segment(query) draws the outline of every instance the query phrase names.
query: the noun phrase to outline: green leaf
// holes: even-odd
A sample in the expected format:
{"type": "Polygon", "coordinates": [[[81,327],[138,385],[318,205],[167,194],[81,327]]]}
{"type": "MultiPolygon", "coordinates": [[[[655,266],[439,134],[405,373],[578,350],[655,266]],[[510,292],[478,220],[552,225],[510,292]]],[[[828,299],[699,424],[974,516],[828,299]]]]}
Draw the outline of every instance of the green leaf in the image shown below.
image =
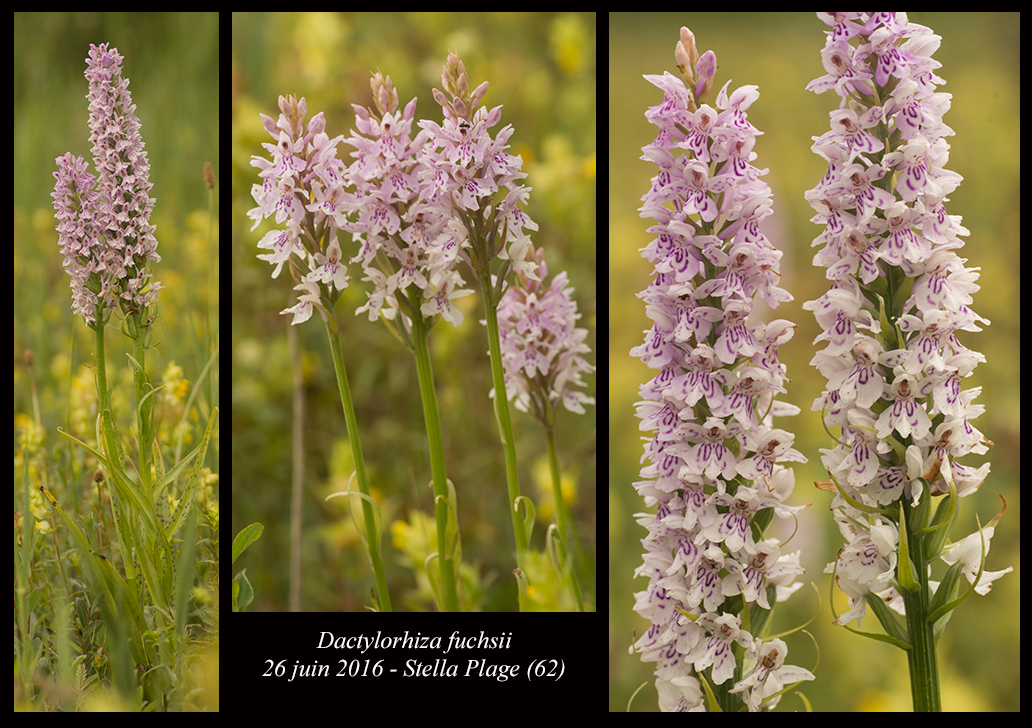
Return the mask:
{"type": "MultiPolygon", "coordinates": [[[[379,505],[372,497],[358,491],[351,490],[351,482],[356,479],[357,471],[351,475],[348,481],[348,487],[347,491],[333,493],[325,497],[326,502],[335,497],[356,497],[367,502],[371,505],[374,514],[375,536],[377,542],[376,547],[378,550],[381,537],[381,531],[382,517],[379,505]]],[[[359,527],[355,513],[356,509],[351,507],[349,502],[349,510],[353,524],[355,528],[366,547],[367,554],[371,554],[370,547],[367,536],[363,533],[363,529],[359,527]]]]}
{"type": "Polygon", "coordinates": [[[891,611],[881,598],[871,592],[866,595],[867,604],[875,614],[883,628],[887,634],[883,635],[865,632],[845,626],[846,629],[856,634],[864,636],[874,640],[891,644],[905,651],[911,651],[909,634],[896,618],[895,613],[891,611]]]}
{"type": "MultiPolygon", "coordinates": [[[[979,534],[981,543],[980,562],[979,569],[968,590],[962,595],[956,599],[947,603],[931,612],[927,618],[928,623],[933,624],[941,617],[954,609],[974,593],[976,587],[982,575],[984,570],[986,550],[985,549],[985,537],[982,531],[981,525],[976,513],[976,522],[979,527],[979,534]]],[[[958,564],[963,563],[958,561],[958,564]]]]}
{"type": "Polygon", "coordinates": [[[173,466],[172,470],[160,478],[155,490],[155,496],[159,495],[165,487],[173,481],[188,464],[196,460],[196,464],[187,486],[170,516],[165,532],[166,538],[170,539],[174,537],[185,520],[186,516],[194,502],[195,494],[201,482],[201,475],[207,450],[210,440],[217,429],[215,422],[219,410],[216,406],[211,412],[205,433],[200,444],[190,453],[173,466]]]}
{"type": "Polygon", "coordinates": [[[900,525],[899,532],[900,536],[899,559],[897,574],[900,585],[911,592],[917,592],[920,588],[916,572],[910,558],[908,542],[908,531],[902,502],[900,502],[900,525]]]}
{"type": "Polygon", "coordinates": [[[533,502],[529,497],[521,495],[514,501],[514,507],[517,513],[519,512],[519,505],[521,501],[525,504],[525,514],[522,521],[525,537],[528,543],[530,541],[535,520],[535,508],[533,502]]]}
{"type": "Polygon", "coordinates": [[[261,523],[256,522],[246,527],[240,531],[234,539],[233,545],[231,566],[235,562],[240,554],[262,535],[264,528],[261,523]]]}
{"type": "Polygon", "coordinates": [[[451,480],[446,478],[446,482],[448,491],[448,502],[449,510],[446,529],[446,541],[447,547],[451,552],[452,559],[457,563],[461,561],[462,550],[461,541],[461,537],[457,520],[457,493],[454,485],[451,480]]]}
{"type": "Polygon", "coordinates": [[[929,561],[939,556],[942,552],[948,540],[953,527],[959,515],[958,503],[959,499],[952,477],[947,481],[949,488],[949,496],[939,503],[932,523],[928,529],[923,529],[929,533],[925,538],[925,557],[929,561]]]}
{"type": "Polygon", "coordinates": [[[252,586],[246,576],[246,568],[234,577],[233,588],[233,611],[244,611],[253,600],[254,594],[252,586]]]}
{"type": "Polygon", "coordinates": [[[517,580],[518,584],[519,603],[521,612],[531,611],[531,602],[528,593],[528,581],[524,573],[520,568],[516,568],[513,573],[517,580]]]}
{"type": "MultiPolygon", "coordinates": [[[[892,644],[906,651],[911,649],[909,635],[906,630],[893,615],[879,597],[869,592],[866,596],[866,602],[871,608],[887,633],[886,635],[863,632],[857,629],[850,627],[846,624],[842,625],[846,630],[871,639],[892,644]]],[[[837,623],[839,616],[835,611],[833,595],[830,602],[832,613],[837,623]]],[[[833,578],[833,584],[837,577],[837,561],[836,563],[836,574],[833,578]]]]}
{"type": "Polygon", "coordinates": [[[119,619],[120,623],[128,624],[130,645],[135,660],[142,662],[147,655],[141,635],[144,622],[140,603],[136,591],[130,588],[106,558],[98,552],[94,551],[84,533],[51,493],[42,486],[38,487],[50,505],[54,513],[65,526],[79,550],[81,556],[92,572],[94,584],[105,601],[103,605],[109,612],[110,619],[119,619]]]}
{"type": "Polygon", "coordinates": [[[960,576],[963,570],[964,564],[962,561],[958,561],[948,569],[930,601],[928,609],[928,614],[935,614],[951,600],[953,596],[960,576]]]}

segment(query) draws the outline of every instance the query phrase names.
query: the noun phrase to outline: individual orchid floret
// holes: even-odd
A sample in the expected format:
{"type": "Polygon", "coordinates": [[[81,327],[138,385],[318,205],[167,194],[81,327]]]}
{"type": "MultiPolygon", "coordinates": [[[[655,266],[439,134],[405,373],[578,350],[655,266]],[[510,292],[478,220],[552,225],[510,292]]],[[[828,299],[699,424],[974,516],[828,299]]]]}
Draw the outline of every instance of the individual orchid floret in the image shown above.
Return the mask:
{"type": "Polygon", "coordinates": [[[974,585],[975,591],[982,595],[988,594],[992,587],[992,582],[1006,573],[1013,571],[1013,566],[999,571],[982,570],[980,579],[978,573],[984,560],[984,556],[988,554],[991,540],[995,529],[990,525],[966,537],[957,543],[947,547],[942,558],[948,564],[952,565],[959,562],[963,564],[962,572],[969,583],[974,585]]]}
{"type": "Polygon", "coordinates": [[[811,672],[803,668],[783,664],[787,653],[787,645],[783,640],[774,638],[757,646],[752,656],[755,662],[752,668],[730,692],[735,693],[742,693],[745,701],[751,712],[757,712],[762,708],[772,710],[780,699],[778,695],[787,684],[816,679],[811,672]]]}
{"type": "Polygon", "coordinates": [[[299,291],[298,302],[296,305],[281,312],[283,314],[292,314],[293,318],[290,324],[295,325],[307,321],[311,316],[313,312],[321,303],[320,291],[318,285],[313,281],[306,280],[295,286],[295,290],[299,291]]]}

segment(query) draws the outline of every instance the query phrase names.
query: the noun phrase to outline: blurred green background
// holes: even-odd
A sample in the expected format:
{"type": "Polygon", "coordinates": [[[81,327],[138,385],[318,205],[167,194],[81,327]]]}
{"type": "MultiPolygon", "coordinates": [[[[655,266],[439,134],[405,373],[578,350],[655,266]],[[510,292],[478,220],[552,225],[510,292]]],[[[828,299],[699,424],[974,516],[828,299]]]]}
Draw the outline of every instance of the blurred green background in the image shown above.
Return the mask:
{"type": "MultiPolygon", "coordinates": [[[[399,13],[237,14],[233,16],[233,285],[234,289],[233,532],[256,520],[266,524],[265,534],[241,560],[256,591],[253,611],[287,609],[290,481],[291,365],[287,334],[288,318],[278,313],[294,303],[288,274],[272,281],[272,267],[256,258],[258,241],[274,220],[250,232],[251,186],[260,179],[250,161],[269,140],[258,113],[278,118],[278,95],[305,96],[310,117],[323,110],[329,136],[348,135],[355,123],[351,103],[371,107],[369,77],[375,70],[391,77],[402,105],[418,96],[417,118],[442,118],[432,96],[449,50],[460,53],[473,86],[490,80],[485,106],[504,105],[500,127],[512,123],[511,152],[522,156],[531,192],[528,213],[541,227],[532,239],[545,250],[551,273],[567,269],[591,347],[595,348],[595,19],[594,13],[399,13]]],[[[480,296],[461,299],[466,322],[459,330],[441,321],[429,339],[444,429],[448,474],[457,487],[464,562],[475,566],[487,586],[482,609],[515,609],[511,521],[504,507],[505,476],[488,390],[491,384],[480,296]]],[[[412,509],[431,512],[429,461],[413,357],[380,325],[353,313],[366,299],[365,285],[353,271],[352,283],[336,309],[373,494],[384,509],[385,560],[396,609],[428,607],[397,598],[415,585],[410,572],[400,569],[390,523],[408,519],[412,509]]],[[[307,398],[302,610],[358,610],[368,601],[372,581],[367,561],[343,499],[324,502],[326,494],[344,490],[353,467],[324,326],[317,322],[299,327],[307,398]]],[[[582,416],[559,414],[560,461],[577,488],[576,518],[593,554],[595,535],[595,412],[582,416]]],[[[541,427],[530,416],[514,412],[522,489],[539,507],[534,546],[540,549],[547,512],[545,447],[541,427]]],[[[337,156],[350,163],[351,147],[341,144],[337,156]]]]}
{"type": "MultiPolygon", "coordinates": [[[[656,694],[650,672],[627,649],[648,625],[633,612],[634,594],[647,582],[632,577],[640,562],[642,530],[632,517],[645,507],[631,485],[638,477],[641,448],[634,409],[638,387],[654,374],[628,353],[651,324],[636,293],[647,286],[651,270],[637,252],[651,240],[637,212],[655,169],[638,158],[656,133],[642,114],[663,96],[642,74],[678,73],[672,56],[682,24],[694,31],[700,53],[713,49],[719,65],[714,87],[758,84],[761,97],[748,110],[750,122],[763,132],[754,149],[774,194],[774,215],[765,220],[765,233],[782,251],[782,285],[796,297],[775,312],[799,325],[793,340],[779,352],[791,378],[787,397],[804,411],[778,425],[796,433],[795,447],[811,459],[796,469],[796,490],[789,504],[809,504],[789,549],[803,549],[804,583],[812,580],[821,591],[819,612],[816,595],[808,585],[777,609],[773,631],[789,630],[818,615],[808,629],[821,647],[816,681],[800,685],[816,711],[907,711],[911,708],[907,662],[901,650],[832,627],[828,599],[830,576],[820,572],[843,544],[827,512],[828,497],[810,484],[824,477],[817,449],[831,446],[810,404],[823,388],[820,375],[808,365],[819,328],[801,303],[817,298],[828,288],[824,277],[811,266],[811,241],[822,229],[808,221],[815,214],[802,197],[824,174],[824,161],[810,151],[811,138],[828,130],[827,112],[838,107],[838,96],[806,92],[806,83],[824,73],[820,57],[826,27],[811,13],[748,13],[610,14],[610,271],[611,315],[610,516],[610,710],[624,711],[634,690],[647,681],[631,710],[656,711],[656,694]]],[[[962,342],[988,357],[965,386],[984,386],[978,401],[987,411],[975,424],[996,444],[987,456],[969,456],[964,462],[976,466],[989,456],[993,469],[978,493],[964,500],[956,538],[974,532],[976,511],[984,525],[1008,499],[1008,512],[996,530],[986,568],[995,571],[1012,565],[1015,571],[1000,578],[988,598],[973,596],[957,610],[938,647],[945,710],[996,711],[1020,709],[1019,620],[1020,569],[1019,532],[1020,384],[1018,350],[1019,324],[1019,51],[1019,14],[909,13],[910,21],[931,27],[944,40],[934,57],[944,65],[936,73],[947,82],[939,89],[954,95],[945,121],[955,132],[948,167],[966,178],[946,206],[971,232],[961,253],[982,273],[973,308],[993,323],[981,333],[963,333],[962,342]]],[[[798,633],[788,638],[790,663],[812,669],[817,660],[814,642],[798,633]]],[[[806,709],[791,693],[782,699],[781,710],[806,709]]],[[[880,629],[870,616],[862,623],[866,632],[880,629]]],[[[836,593],[836,612],[845,611],[845,597],[836,593]]],[[[940,561],[932,577],[942,576],[940,561]]]]}

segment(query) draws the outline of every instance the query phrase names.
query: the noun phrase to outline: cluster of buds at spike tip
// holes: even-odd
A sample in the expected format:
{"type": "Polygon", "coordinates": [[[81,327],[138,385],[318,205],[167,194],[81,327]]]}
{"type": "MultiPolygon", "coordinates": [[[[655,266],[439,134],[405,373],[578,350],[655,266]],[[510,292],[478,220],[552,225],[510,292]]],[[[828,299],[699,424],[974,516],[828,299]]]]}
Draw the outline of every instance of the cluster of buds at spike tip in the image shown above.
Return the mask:
{"type": "Polygon", "coordinates": [[[675,47],[675,60],[688,92],[687,111],[694,113],[697,109],[699,104],[705,102],[711,89],[717,68],[716,57],[712,51],[707,51],[700,57],[696,46],[694,34],[686,27],[682,27],[680,39],[675,47]]]}
{"type": "Polygon", "coordinates": [[[399,96],[389,76],[385,78],[378,71],[370,80],[370,84],[375,105],[380,114],[381,118],[385,115],[395,113],[399,106],[399,96]]]}
{"type": "Polygon", "coordinates": [[[455,53],[449,53],[442,75],[442,84],[445,90],[453,97],[450,101],[443,92],[435,88],[433,92],[434,99],[443,108],[445,117],[458,124],[460,120],[471,121],[473,113],[486,93],[489,83],[485,81],[469,94],[468,79],[463,63],[455,53]]]}
{"type": "Polygon", "coordinates": [[[303,120],[307,113],[307,103],[304,97],[299,100],[292,95],[285,97],[280,95],[278,104],[282,114],[279,127],[271,117],[262,115],[263,123],[267,131],[274,135],[278,135],[280,131],[285,131],[295,138],[300,138],[304,134],[303,120]]]}

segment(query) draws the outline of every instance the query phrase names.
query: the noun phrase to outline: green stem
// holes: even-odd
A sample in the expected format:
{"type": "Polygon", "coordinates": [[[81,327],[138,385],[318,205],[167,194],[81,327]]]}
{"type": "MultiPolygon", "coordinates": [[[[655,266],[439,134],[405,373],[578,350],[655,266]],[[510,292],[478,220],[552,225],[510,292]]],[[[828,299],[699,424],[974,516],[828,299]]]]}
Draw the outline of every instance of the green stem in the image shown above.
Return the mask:
{"type": "Polygon", "coordinates": [[[375,580],[380,611],[388,612],[392,610],[380,549],[380,542],[377,530],[377,519],[371,501],[356,419],[345,367],[342,357],[337,322],[331,318],[326,323],[332,355],[356,471],[356,477],[360,493],[370,498],[361,498],[366,532],[366,542],[375,580]]]}
{"type": "Polygon", "coordinates": [[[910,558],[916,572],[919,588],[915,593],[903,588],[899,589],[904,601],[907,625],[911,642],[911,650],[907,651],[911,681],[914,712],[941,712],[940,687],[936,653],[936,641],[933,624],[928,623],[930,590],[928,582],[928,563],[925,553],[924,539],[928,536],[916,536],[912,533],[918,527],[911,516],[912,508],[905,497],[903,501],[908,533],[908,547],[910,558]]]}
{"type": "Polygon", "coordinates": [[[105,351],[104,332],[105,326],[101,319],[100,311],[98,309],[96,323],[90,328],[94,328],[96,335],[97,384],[98,398],[98,405],[100,413],[103,413],[109,406],[106,376],[105,351]]]}
{"type": "MultiPolygon", "coordinates": [[[[118,521],[116,529],[119,535],[117,545],[121,554],[127,578],[131,580],[136,576],[132,555],[132,548],[129,542],[133,531],[130,526],[131,512],[123,501],[115,482],[117,478],[122,477],[121,471],[122,467],[118,437],[110,402],[110,394],[107,387],[105,343],[104,334],[108,312],[102,310],[102,303],[98,300],[95,324],[90,327],[95,329],[96,342],[98,406],[101,417],[101,440],[98,444],[99,451],[107,453],[109,470],[106,474],[111,484],[114,501],[117,505],[117,514],[113,509],[112,514],[118,521]]],[[[129,482],[128,477],[124,477],[124,482],[129,482]]]]}
{"type": "Polygon", "coordinates": [[[569,524],[566,507],[561,488],[561,473],[559,467],[554,427],[546,425],[545,430],[549,456],[549,462],[553,488],[553,496],[555,501],[556,517],[557,524],[564,543],[570,548],[569,524]]]}
{"type": "Polygon", "coordinates": [[[500,337],[497,316],[498,302],[495,298],[489,275],[480,274],[479,279],[485,302],[490,354],[494,391],[494,403],[505,459],[508,497],[507,507],[512,519],[517,551],[517,564],[527,574],[524,557],[528,547],[528,535],[525,530],[517,500],[520,496],[517,462],[515,452],[515,441],[506,392],[500,345],[500,337]]]}
{"type": "Polygon", "coordinates": [[[545,426],[547,445],[548,445],[550,469],[553,486],[553,494],[555,502],[556,519],[560,534],[566,553],[567,566],[575,599],[580,612],[585,612],[577,571],[574,565],[574,546],[570,535],[571,529],[567,506],[561,490],[561,474],[559,466],[554,426],[545,426]]]}
{"type": "MultiPolygon", "coordinates": [[[[212,245],[213,211],[213,186],[209,186],[209,202],[208,273],[208,290],[206,312],[206,324],[205,329],[207,338],[205,351],[210,358],[214,350],[215,337],[212,325],[212,314],[214,306],[213,286],[214,268],[219,251],[212,245]]],[[[209,376],[205,378],[205,390],[209,407],[209,412],[217,406],[213,396],[213,377],[209,376]]],[[[205,169],[206,173],[211,169],[210,164],[206,163],[205,169]]],[[[214,181],[214,173],[212,170],[210,180],[205,181],[214,181]]],[[[219,318],[215,313],[215,319],[219,318]]]]}
{"type": "Polygon", "coordinates": [[[151,457],[154,437],[153,416],[153,398],[148,396],[151,390],[145,368],[146,341],[148,337],[142,331],[134,342],[134,356],[137,366],[133,366],[140,449],[140,475],[141,487],[149,502],[153,503],[154,499],[151,468],[151,457]]]}
{"type": "Polygon", "coordinates": [[[446,472],[442,432],[428,345],[428,324],[419,310],[415,309],[412,313],[412,338],[426,426],[431,464],[437,530],[438,554],[441,575],[442,611],[460,611],[456,577],[457,573],[453,549],[448,542],[449,495],[446,472]]]}

